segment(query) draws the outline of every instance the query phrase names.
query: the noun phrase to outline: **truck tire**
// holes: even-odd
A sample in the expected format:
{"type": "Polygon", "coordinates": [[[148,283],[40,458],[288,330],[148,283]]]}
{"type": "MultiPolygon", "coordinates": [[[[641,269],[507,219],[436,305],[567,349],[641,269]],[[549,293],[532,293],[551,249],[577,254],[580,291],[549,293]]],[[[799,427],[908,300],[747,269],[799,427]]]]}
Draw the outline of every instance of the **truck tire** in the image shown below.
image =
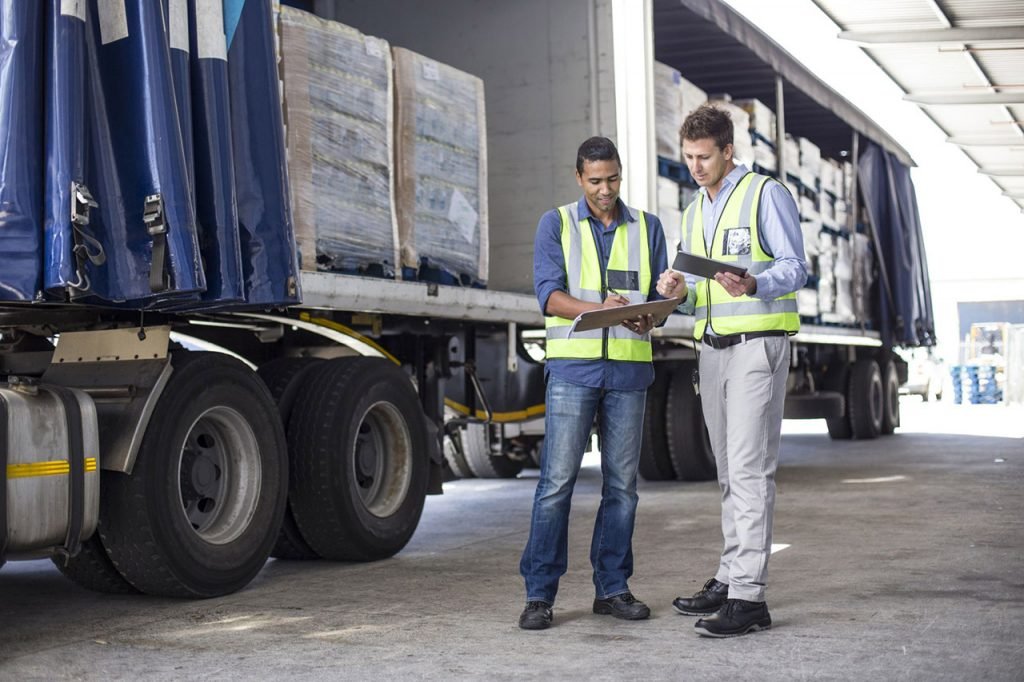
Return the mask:
{"type": "Polygon", "coordinates": [[[451,435],[445,434],[443,441],[443,453],[447,469],[451,474],[453,479],[466,479],[475,477],[461,449],[461,441],[457,444],[454,440],[458,438],[458,435],[451,435]]]}
{"type": "Polygon", "coordinates": [[[278,534],[286,503],[287,481],[287,453],[283,427],[269,391],[251,370],[236,359],[219,353],[179,352],[172,359],[173,372],[156,406],[131,474],[105,472],[101,487],[100,539],[115,567],[136,589],[151,595],[199,598],[222,596],[244,587],[261,570],[278,534]]]}
{"type": "Polygon", "coordinates": [[[826,373],[823,382],[824,390],[838,393],[845,398],[844,403],[844,411],[841,416],[825,419],[829,435],[834,440],[848,440],[852,438],[852,431],[849,419],[849,385],[850,367],[845,363],[838,363],[831,366],[826,373]]]}
{"type": "Polygon", "coordinates": [[[52,558],[53,563],[63,575],[79,586],[92,591],[110,594],[136,594],[140,593],[120,573],[110,559],[102,545],[98,533],[81,544],[79,553],[66,561],[63,557],[57,556],[52,558]]]}
{"type": "Polygon", "coordinates": [[[642,442],[638,468],[640,476],[649,481],[659,481],[674,480],[676,476],[669,453],[666,431],[666,398],[673,367],[667,363],[657,363],[655,367],[655,378],[653,384],[647,389],[642,442]]]}
{"type": "Polygon", "coordinates": [[[851,366],[847,400],[847,408],[852,437],[856,439],[872,439],[877,437],[881,431],[884,408],[884,394],[881,374],[878,364],[874,359],[867,358],[858,360],[851,366]]]}
{"type": "Polygon", "coordinates": [[[696,362],[689,361],[680,364],[672,373],[667,394],[666,407],[666,431],[668,450],[677,478],[683,481],[712,481],[717,475],[717,467],[703,415],[700,397],[695,391],[693,385],[693,372],[696,368],[696,362]]]}
{"type": "Polygon", "coordinates": [[[489,424],[482,424],[471,423],[465,425],[458,430],[457,435],[461,441],[463,454],[468,465],[474,476],[478,478],[514,478],[522,471],[524,464],[520,461],[514,461],[504,454],[493,454],[490,445],[489,424]]]}
{"type": "Polygon", "coordinates": [[[293,473],[290,490],[291,506],[303,537],[316,552],[326,559],[367,561],[391,557],[406,545],[416,528],[423,509],[428,482],[428,449],[426,420],[416,392],[408,376],[398,366],[379,358],[361,357],[327,361],[311,377],[293,405],[288,431],[293,473]]]}
{"type": "MultiPolygon", "coordinates": [[[[287,426],[294,399],[310,372],[325,360],[318,358],[297,357],[293,358],[277,358],[258,367],[257,373],[267,386],[277,404],[282,423],[287,426]]],[[[289,503],[286,507],[280,532],[271,553],[273,558],[292,560],[308,560],[320,558],[318,554],[306,543],[296,523],[289,503]]]]}
{"type": "Polygon", "coordinates": [[[883,395],[883,412],[880,433],[884,435],[892,434],[900,424],[899,379],[895,363],[890,359],[885,365],[882,373],[883,395]]]}
{"type": "Polygon", "coordinates": [[[784,419],[837,419],[844,416],[844,397],[837,392],[829,391],[817,391],[812,393],[792,394],[786,396],[784,408],[784,419]]]}

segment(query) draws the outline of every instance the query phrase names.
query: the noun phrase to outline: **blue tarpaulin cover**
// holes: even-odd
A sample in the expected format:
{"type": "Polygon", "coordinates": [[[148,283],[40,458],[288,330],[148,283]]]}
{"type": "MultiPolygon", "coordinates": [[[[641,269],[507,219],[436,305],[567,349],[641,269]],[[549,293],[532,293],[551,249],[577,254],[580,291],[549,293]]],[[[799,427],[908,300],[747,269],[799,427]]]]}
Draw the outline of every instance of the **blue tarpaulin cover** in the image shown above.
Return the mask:
{"type": "Polygon", "coordinates": [[[222,4],[218,2],[188,2],[189,15],[192,125],[193,129],[195,196],[201,250],[208,289],[202,297],[203,303],[230,303],[243,301],[244,295],[235,188],[225,29],[222,4]]]}
{"type": "Polygon", "coordinates": [[[885,292],[885,278],[880,278],[879,285],[883,290],[879,292],[880,332],[884,344],[902,346],[929,346],[935,344],[935,329],[926,256],[915,190],[910,175],[910,169],[892,154],[869,141],[859,158],[858,176],[869,218],[878,238],[877,246],[886,272],[892,296],[885,292]]]}
{"type": "Polygon", "coordinates": [[[297,254],[292,221],[280,99],[280,87],[275,52],[270,0],[227,0],[224,7],[228,47],[228,63],[236,187],[246,301],[251,307],[293,304],[301,301],[297,254]]]}
{"type": "Polygon", "coordinates": [[[94,302],[124,303],[140,307],[175,301],[175,297],[205,291],[206,284],[201,264],[179,110],[176,103],[168,33],[162,3],[138,2],[112,3],[90,0],[83,4],[51,0],[48,30],[49,74],[47,81],[47,218],[46,287],[94,302]],[[72,221],[72,202],[78,203],[87,219],[72,221]],[[97,204],[86,211],[87,195],[97,204]]]}
{"type": "Polygon", "coordinates": [[[0,181],[0,300],[33,300],[41,288],[42,174],[42,101],[37,93],[42,71],[42,54],[43,4],[18,0],[3,0],[0,4],[0,181]]]}

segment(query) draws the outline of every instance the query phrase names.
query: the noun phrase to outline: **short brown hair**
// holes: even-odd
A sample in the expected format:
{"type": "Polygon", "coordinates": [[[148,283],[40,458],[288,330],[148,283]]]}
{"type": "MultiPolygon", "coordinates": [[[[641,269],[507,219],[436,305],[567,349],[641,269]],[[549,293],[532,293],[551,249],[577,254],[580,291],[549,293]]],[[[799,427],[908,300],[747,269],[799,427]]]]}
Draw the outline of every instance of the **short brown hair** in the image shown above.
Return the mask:
{"type": "Polygon", "coordinates": [[[731,118],[727,112],[710,104],[704,104],[688,115],[684,121],[681,130],[681,140],[695,141],[710,138],[714,140],[718,148],[724,150],[724,146],[733,144],[733,124],[731,118]]]}

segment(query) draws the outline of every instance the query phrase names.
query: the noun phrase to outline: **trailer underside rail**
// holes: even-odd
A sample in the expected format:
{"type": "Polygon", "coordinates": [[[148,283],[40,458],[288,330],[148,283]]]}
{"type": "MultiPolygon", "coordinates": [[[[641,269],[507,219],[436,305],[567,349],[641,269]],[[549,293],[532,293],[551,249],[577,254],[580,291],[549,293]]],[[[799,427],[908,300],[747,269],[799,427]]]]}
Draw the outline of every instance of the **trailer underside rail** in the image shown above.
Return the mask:
{"type": "Polygon", "coordinates": [[[302,272],[303,308],[352,311],[475,321],[506,322],[542,327],[544,322],[534,296],[493,290],[447,286],[421,282],[411,282],[314,272],[302,272]]]}

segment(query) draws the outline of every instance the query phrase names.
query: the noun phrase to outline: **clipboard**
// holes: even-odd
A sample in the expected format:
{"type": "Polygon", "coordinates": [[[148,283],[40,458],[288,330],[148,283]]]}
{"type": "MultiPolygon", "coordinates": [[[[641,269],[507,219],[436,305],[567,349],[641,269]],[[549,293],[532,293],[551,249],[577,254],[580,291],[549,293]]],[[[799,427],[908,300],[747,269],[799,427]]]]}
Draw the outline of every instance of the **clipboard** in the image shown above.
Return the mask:
{"type": "Polygon", "coordinates": [[[711,279],[719,272],[728,272],[742,277],[747,273],[746,269],[732,264],[704,257],[683,251],[678,251],[673,262],[672,269],[677,271],[691,274],[711,279]]]}
{"type": "Polygon", "coordinates": [[[678,298],[672,298],[655,301],[594,310],[585,312],[576,317],[570,330],[570,335],[574,333],[615,326],[626,320],[649,314],[657,316],[668,316],[683,300],[678,298]]]}

